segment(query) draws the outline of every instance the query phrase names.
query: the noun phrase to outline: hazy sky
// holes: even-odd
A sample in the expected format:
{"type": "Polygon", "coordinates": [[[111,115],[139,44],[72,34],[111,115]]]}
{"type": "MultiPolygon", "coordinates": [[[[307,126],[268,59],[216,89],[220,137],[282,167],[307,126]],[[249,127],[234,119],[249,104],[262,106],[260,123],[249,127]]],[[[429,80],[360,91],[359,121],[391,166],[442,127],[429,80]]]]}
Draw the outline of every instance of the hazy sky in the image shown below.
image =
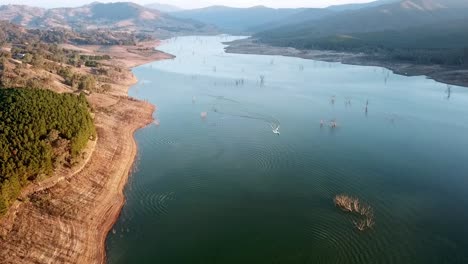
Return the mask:
{"type": "MultiPolygon", "coordinates": [[[[140,4],[145,4],[157,2],[174,5],[185,8],[195,8],[213,5],[223,5],[241,7],[248,7],[258,5],[263,5],[276,8],[287,7],[325,7],[331,5],[350,3],[360,3],[371,2],[374,0],[127,0],[140,4]]],[[[78,6],[90,3],[97,0],[0,0],[0,4],[18,4],[45,7],[55,7],[74,6],[78,6]]],[[[118,0],[101,0],[98,2],[122,2],[118,0]]]]}

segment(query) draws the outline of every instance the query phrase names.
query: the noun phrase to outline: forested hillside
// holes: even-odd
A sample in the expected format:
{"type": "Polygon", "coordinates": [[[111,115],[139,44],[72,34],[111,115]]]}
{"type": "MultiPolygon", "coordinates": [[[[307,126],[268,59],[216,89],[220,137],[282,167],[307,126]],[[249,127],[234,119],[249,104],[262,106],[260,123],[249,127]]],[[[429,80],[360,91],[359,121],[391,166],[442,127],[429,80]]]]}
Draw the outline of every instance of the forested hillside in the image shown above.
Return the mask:
{"type": "Polygon", "coordinates": [[[401,0],[395,3],[386,4],[375,7],[366,8],[353,11],[339,12],[333,15],[327,16],[319,20],[310,20],[302,23],[274,29],[260,33],[261,38],[276,40],[304,35],[308,38],[317,38],[340,34],[375,32],[389,30],[403,30],[409,28],[437,24],[448,24],[451,20],[468,19],[468,1],[464,0],[401,0]]]}
{"type": "Polygon", "coordinates": [[[73,94],[58,94],[48,90],[26,89],[0,89],[0,214],[4,213],[8,207],[18,196],[21,188],[38,177],[50,174],[54,167],[73,164],[74,160],[85,146],[89,139],[95,137],[95,130],[86,98],[82,95],[78,96],[73,94]]]}
{"type": "Polygon", "coordinates": [[[258,33],[254,36],[258,41],[276,46],[293,47],[300,49],[319,49],[358,52],[362,52],[371,55],[415,63],[432,64],[440,64],[454,66],[468,66],[468,1],[462,0],[405,0],[379,6],[344,12],[328,16],[316,21],[309,21],[294,25],[286,26],[258,33]]]}
{"type": "Polygon", "coordinates": [[[330,50],[354,52],[360,52],[372,55],[384,56],[388,59],[392,59],[414,63],[431,64],[438,64],[452,66],[468,66],[468,24],[468,20],[455,20],[443,25],[439,24],[410,28],[403,30],[390,30],[375,32],[340,34],[317,38],[304,32],[304,33],[293,37],[278,39],[265,39],[261,38],[261,40],[270,44],[281,46],[294,47],[300,49],[311,49],[330,50]]]}

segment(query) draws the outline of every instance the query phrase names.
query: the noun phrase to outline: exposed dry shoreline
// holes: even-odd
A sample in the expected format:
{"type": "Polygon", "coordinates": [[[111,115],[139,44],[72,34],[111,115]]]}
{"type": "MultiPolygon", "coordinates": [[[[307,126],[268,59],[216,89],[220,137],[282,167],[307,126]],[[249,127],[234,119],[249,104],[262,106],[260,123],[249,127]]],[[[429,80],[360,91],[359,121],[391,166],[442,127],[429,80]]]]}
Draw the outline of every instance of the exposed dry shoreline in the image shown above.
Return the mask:
{"type": "Polygon", "coordinates": [[[227,43],[229,45],[225,51],[229,53],[247,54],[270,55],[277,55],[295,57],[330,62],[339,62],[352,65],[375,66],[383,67],[393,71],[394,73],[407,76],[417,76],[424,75],[439,82],[448,84],[468,87],[468,69],[461,69],[441,66],[439,65],[424,65],[407,63],[385,60],[359,53],[353,53],[317,50],[299,50],[294,48],[280,47],[276,47],[259,43],[252,39],[244,39],[227,43]]]}
{"type": "Polygon", "coordinates": [[[138,80],[130,73],[130,68],[152,61],[171,58],[168,54],[151,51],[157,43],[149,42],[135,47],[116,46],[110,47],[93,46],[69,47],[95,54],[108,54],[113,58],[110,63],[119,63],[127,69],[123,74],[119,85],[114,85],[112,91],[105,94],[93,93],[87,98],[95,112],[95,123],[98,135],[94,148],[91,142],[87,150],[89,158],[76,168],[68,170],[60,170],[52,177],[39,184],[30,187],[22,193],[22,202],[18,201],[0,221],[0,262],[13,264],[22,263],[105,263],[105,241],[107,234],[117,219],[124,202],[123,191],[137,153],[137,146],[133,136],[135,131],[153,122],[152,114],[155,110],[154,106],[148,103],[129,98],[127,94],[128,90],[138,80]]]}

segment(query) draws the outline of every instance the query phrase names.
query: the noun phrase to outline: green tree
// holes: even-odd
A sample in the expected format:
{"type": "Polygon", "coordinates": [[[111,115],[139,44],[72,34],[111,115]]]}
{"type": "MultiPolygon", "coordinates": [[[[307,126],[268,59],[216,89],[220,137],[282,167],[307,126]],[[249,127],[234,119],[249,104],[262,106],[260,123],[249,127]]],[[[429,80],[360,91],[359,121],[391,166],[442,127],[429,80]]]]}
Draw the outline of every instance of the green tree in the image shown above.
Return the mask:
{"type": "Polygon", "coordinates": [[[96,86],[96,80],[94,77],[94,76],[89,75],[85,75],[81,77],[78,88],[81,90],[94,90],[96,86]]]}

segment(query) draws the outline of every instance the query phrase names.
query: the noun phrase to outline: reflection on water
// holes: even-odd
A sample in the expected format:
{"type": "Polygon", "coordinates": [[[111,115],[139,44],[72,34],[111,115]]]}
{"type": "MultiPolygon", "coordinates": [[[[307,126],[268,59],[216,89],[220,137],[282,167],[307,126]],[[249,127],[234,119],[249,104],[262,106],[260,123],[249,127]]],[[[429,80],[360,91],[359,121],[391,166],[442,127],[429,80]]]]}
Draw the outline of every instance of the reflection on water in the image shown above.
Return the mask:
{"type": "Polygon", "coordinates": [[[156,62],[136,68],[134,72],[141,81],[131,89],[131,95],[158,105],[157,124],[141,130],[136,135],[139,148],[138,170],[132,175],[125,191],[127,202],[117,223],[107,239],[108,263],[393,263],[468,263],[468,230],[464,227],[468,219],[467,175],[468,139],[468,90],[419,77],[398,76],[383,68],[354,66],[285,57],[225,54],[222,43],[236,38],[224,37],[184,37],[166,41],[160,49],[178,56],[172,60],[156,62]],[[354,228],[350,216],[334,207],[333,196],[344,193],[359,197],[374,208],[376,226],[371,230],[361,233],[354,228]]]}

